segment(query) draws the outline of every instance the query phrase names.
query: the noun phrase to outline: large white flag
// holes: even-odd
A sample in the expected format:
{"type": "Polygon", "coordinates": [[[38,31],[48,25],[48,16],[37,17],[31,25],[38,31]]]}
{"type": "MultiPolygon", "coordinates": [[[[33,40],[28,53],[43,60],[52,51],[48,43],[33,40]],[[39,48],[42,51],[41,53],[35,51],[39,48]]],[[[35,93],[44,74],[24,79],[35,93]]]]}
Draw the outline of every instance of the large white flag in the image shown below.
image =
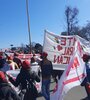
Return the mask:
{"type": "Polygon", "coordinates": [[[66,68],[66,69],[63,74],[61,78],[58,82],[58,87],[55,93],[51,94],[51,100],[64,100],[64,98],[67,92],[72,88],[76,86],[80,85],[86,76],[86,72],[85,65],[81,57],[81,54],[79,42],[77,42],[75,46],[76,49],[74,53],[72,58],[71,59],[69,64],[66,68]]]}
{"type": "Polygon", "coordinates": [[[81,46],[82,46],[83,53],[82,54],[85,52],[86,52],[90,53],[90,45],[89,41],[86,40],[76,35],[65,36],[61,35],[57,35],[51,32],[45,31],[44,40],[43,47],[43,51],[44,51],[48,53],[48,58],[51,62],[52,60],[53,68],[53,69],[58,70],[65,70],[66,66],[69,64],[71,57],[73,55],[75,48],[76,50],[75,46],[75,44],[78,40],[79,41],[81,46]]]}

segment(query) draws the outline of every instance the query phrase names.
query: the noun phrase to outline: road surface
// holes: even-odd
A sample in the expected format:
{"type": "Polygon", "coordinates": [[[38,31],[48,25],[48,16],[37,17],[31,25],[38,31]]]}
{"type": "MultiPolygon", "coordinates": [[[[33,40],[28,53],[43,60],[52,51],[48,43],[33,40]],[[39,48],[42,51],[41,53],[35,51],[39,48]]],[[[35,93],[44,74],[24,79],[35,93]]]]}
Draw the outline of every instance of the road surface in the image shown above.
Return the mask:
{"type": "MultiPolygon", "coordinates": [[[[73,88],[66,94],[66,97],[65,95],[64,100],[83,100],[83,98],[87,97],[87,95],[84,87],[78,86],[73,88]]],[[[52,79],[50,89],[50,93],[52,93],[53,88],[54,90],[55,83],[55,81],[54,83],[52,79]]],[[[44,97],[41,96],[36,99],[38,100],[45,100],[44,97]]]]}

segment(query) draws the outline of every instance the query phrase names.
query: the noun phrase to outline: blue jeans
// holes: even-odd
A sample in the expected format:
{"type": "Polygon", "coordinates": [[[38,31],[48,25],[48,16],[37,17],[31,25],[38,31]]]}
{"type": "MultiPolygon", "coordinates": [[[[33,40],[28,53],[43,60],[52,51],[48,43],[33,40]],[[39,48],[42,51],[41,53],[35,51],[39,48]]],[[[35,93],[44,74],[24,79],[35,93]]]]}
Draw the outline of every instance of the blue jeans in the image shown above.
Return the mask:
{"type": "Polygon", "coordinates": [[[48,80],[42,80],[42,94],[45,98],[46,100],[50,100],[50,79],[46,79],[48,80]]]}

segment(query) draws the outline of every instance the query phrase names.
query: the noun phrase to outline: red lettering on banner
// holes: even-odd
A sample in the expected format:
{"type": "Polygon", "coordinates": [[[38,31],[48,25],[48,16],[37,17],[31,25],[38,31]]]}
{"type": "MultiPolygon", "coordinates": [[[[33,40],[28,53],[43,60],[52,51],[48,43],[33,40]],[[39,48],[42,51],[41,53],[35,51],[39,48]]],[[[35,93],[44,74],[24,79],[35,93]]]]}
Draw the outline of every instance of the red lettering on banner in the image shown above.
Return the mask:
{"type": "Polygon", "coordinates": [[[61,37],[61,45],[66,46],[66,45],[70,46],[74,46],[76,41],[76,38],[75,37],[71,37],[65,38],[67,37],[61,37]],[[67,43],[68,43],[68,44],[67,45],[67,43]]]}
{"type": "Polygon", "coordinates": [[[61,45],[64,45],[65,47],[66,43],[66,38],[64,37],[62,37],[61,41],[61,45]]]}
{"type": "Polygon", "coordinates": [[[23,58],[23,55],[18,55],[18,58],[21,58],[19,59],[23,58]]]}
{"type": "Polygon", "coordinates": [[[69,47],[71,45],[73,37],[69,37],[68,40],[69,38],[69,47]]]}
{"type": "Polygon", "coordinates": [[[75,45],[76,39],[77,38],[74,38],[73,47],[75,45]]]}
{"type": "Polygon", "coordinates": [[[58,62],[58,59],[59,55],[58,58],[55,54],[54,57],[54,63],[58,62]]]}
{"type": "MultiPolygon", "coordinates": [[[[25,59],[29,60],[31,59],[32,56],[33,58],[33,54],[19,54],[18,57],[19,58],[22,60],[27,60],[25,59]]],[[[41,55],[37,54],[35,55],[39,57],[41,55]]]]}
{"type": "Polygon", "coordinates": [[[80,65],[78,60],[76,56],[75,58],[72,66],[72,68],[76,68],[80,66],[78,65],[80,65]]]}
{"type": "Polygon", "coordinates": [[[60,45],[57,45],[57,50],[59,51],[63,49],[64,48],[60,45]]]}
{"type": "Polygon", "coordinates": [[[74,46],[76,41],[76,39],[72,37],[70,37],[68,38],[69,42],[69,47],[70,45],[74,46]]]}
{"type": "Polygon", "coordinates": [[[72,55],[74,50],[74,47],[65,47],[64,53],[61,55],[72,55]]]}
{"type": "Polygon", "coordinates": [[[61,56],[63,55],[60,56],[54,55],[54,63],[63,64],[68,64],[70,60],[70,57],[66,56],[61,56]]]}
{"type": "Polygon", "coordinates": [[[78,42],[78,49],[80,53],[81,56],[82,53],[82,48],[80,44],[80,42],[78,42]]]}
{"type": "Polygon", "coordinates": [[[59,57],[59,63],[63,63],[63,57],[61,57],[63,56],[59,57]]]}
{"type": "Polygon", "coordinates": [[[27,59],[32,59],[30,58],[34,56],[31,55],[25,55],[26,60],[27,59]]]}
{"type": "Polygon", "coordinates": [[[74,47],[70,47],[70,54],[68,55],[73,55],[74,47]]]}
{"type": "Polygon", "coordinates": [[[54,55],[54,63],[57,63],[62,64],[63,60],[63,57],[62,56],[58,56],[54,55]]]}
{"type": "Polygon", "coordinates": [[[68,64],[70,60],[70,57],[66,56],[64,56],[65,62],[62,63],[64,64],[68,64]]]}

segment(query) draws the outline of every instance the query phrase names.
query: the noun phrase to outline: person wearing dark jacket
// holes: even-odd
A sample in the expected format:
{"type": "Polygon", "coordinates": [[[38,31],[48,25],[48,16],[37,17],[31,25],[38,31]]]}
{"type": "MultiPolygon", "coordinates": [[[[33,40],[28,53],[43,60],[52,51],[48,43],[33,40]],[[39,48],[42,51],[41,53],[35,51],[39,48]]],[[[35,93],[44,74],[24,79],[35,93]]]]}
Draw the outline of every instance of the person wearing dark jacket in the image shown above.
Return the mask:
{"type": "Polygon", "coordinates": [[[82,100],[90,100],[90,87],[88,87],[90,84],[90,64],[89,63],[90,59],[90,55],[86,54],[83,54],[83,61],[85,62],[86,72],[87,76],[86,77],[82,83],[81,86],[85,86],[86,94],[87,92],[87,97],[84,99],[82,100]],[[88,92],[88,90],[89,90],[89,91],[88,92]]]}
{"type": "Polygon", "coordinates": [[[4,73],[5,72],[0,71],[0,100],[21,100],[21,99],[16,92],[9,84],[6,79],[6,77],[4,73]]]}
{"type": "Polygon", "coordinates": [[[42,60],[39,65],[40,65],[41,69],[42,77],[42,95],[44,96],[45,100],[50,100],[50,87],[51,77],[53,72],[53,68],[52,63],[51,61],[47,59],[48,54],[45,52],[43,52],[42,55],[42,60]]]}
{"type": "MultiPolygon", "coordinates": [[[[32,86],[32,83],[36,82],[34,81],[40,82],[40,78],[39,77],[36,73],[31,71],[30,64],[30,62],[26,60],[24,61],[23,61],[21,70],[20,71],[20,72],[16,78],[16,80],[14,80],[14,79],[10,77],[9,79],[12,84],[17,87],[17,86],[21,85],[21,89],[22,87],[21,91],[22,90],[29,88],[27,86],[28,82],[31,83],[32,86]]],[[[33,96],[35,95],[33,93],[32,95],[33,91],[32,93],[29,94],[27,98],[27,99],[24,100],[34,100],[37,98],[33,96]]],[[[34,92],[35,92],[35,91],[34,90],[34,92]]]]}

